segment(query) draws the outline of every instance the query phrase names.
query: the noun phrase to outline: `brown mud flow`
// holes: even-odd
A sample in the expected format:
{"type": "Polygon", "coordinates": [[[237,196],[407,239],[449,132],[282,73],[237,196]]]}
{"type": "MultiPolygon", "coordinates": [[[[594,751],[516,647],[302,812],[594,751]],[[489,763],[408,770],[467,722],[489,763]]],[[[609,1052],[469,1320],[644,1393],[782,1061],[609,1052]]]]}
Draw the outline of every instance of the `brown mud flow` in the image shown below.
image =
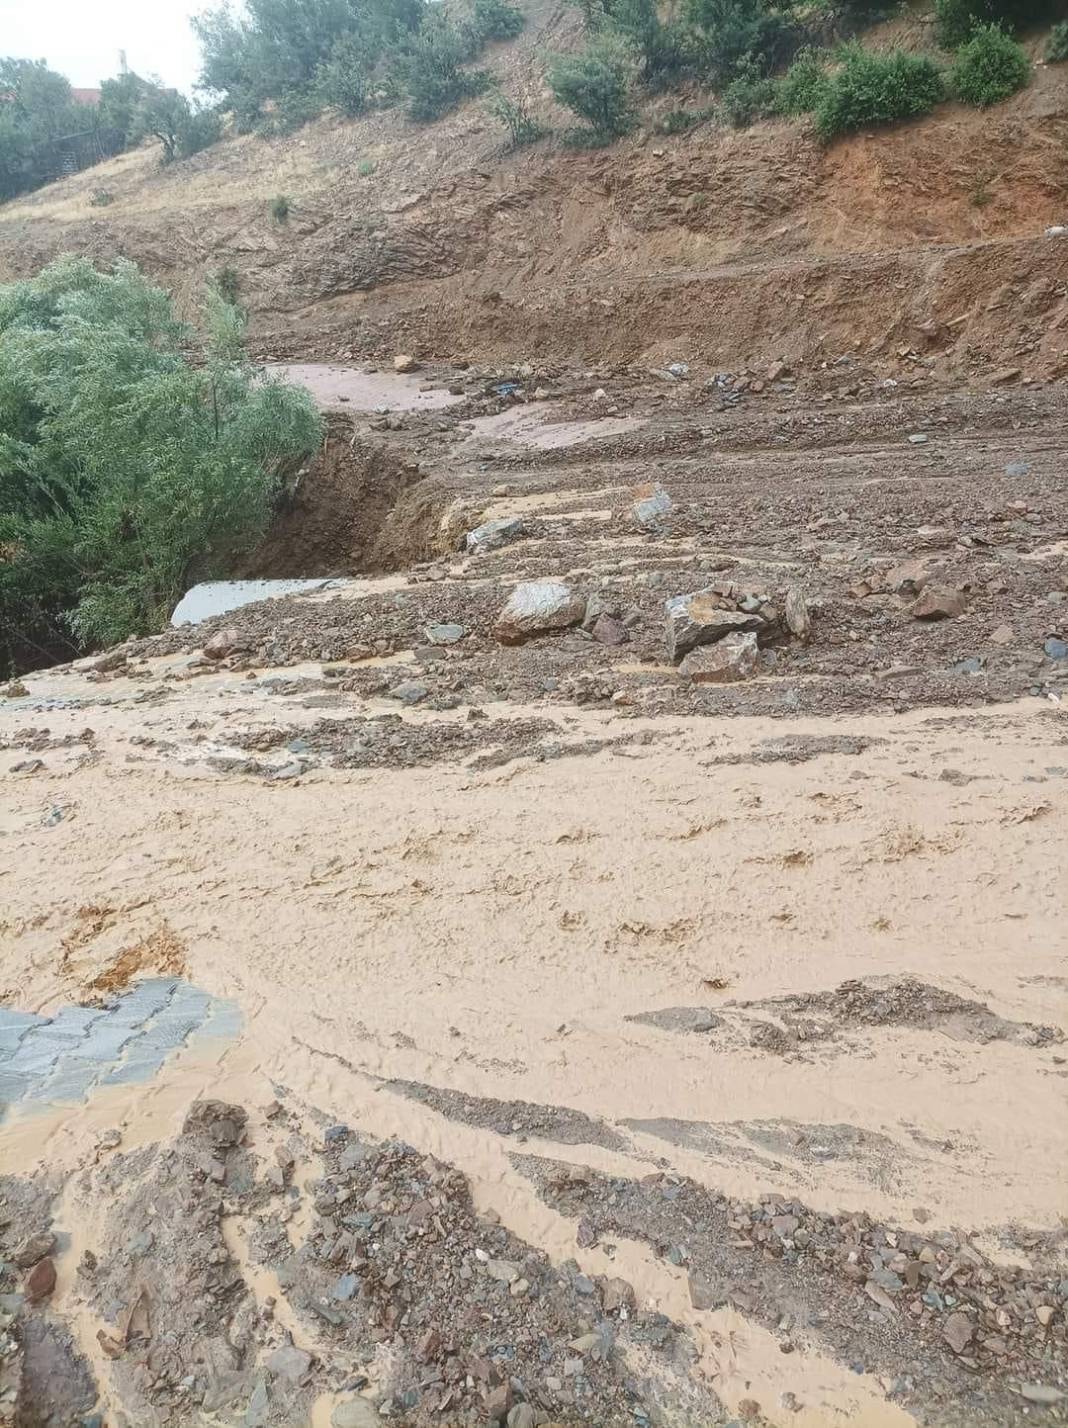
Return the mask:
{"type": "MultiPolygon", "coordinates": [[[[0,698],[0,1422],[19,1428],[454,1428],[739,1428],[1017,1428],[1068,1423],[1068,1156],[1064,864],[1068,817],[1068,499],[1064,479],[1068,241],[1042,232],[1063,221],[1064,79],[1053,66],[989,116],[958,111],[825,148],[780,123],[743,137],[712,129],[587,155],[545,147],[503,160],[472,107],[443,120],[436,147],[387,117],[311,124],[290,140],[238,139],[162,173],[133,153],[0,213],[0,275],[30,272],[61,250],[130,254],[189,301],[219,265],[237,265],[259,355],[309,384],[327,415],[325,443],[286,490],[268,538],[235,577],[331,579],[319,589],[256,603],[12,683],[0,698]],[[293,197],[287,229],[268,223],[268,199],[293,197]]],[[[566,42],[578,18],[535,5],[515,62],[566,42]]]]}

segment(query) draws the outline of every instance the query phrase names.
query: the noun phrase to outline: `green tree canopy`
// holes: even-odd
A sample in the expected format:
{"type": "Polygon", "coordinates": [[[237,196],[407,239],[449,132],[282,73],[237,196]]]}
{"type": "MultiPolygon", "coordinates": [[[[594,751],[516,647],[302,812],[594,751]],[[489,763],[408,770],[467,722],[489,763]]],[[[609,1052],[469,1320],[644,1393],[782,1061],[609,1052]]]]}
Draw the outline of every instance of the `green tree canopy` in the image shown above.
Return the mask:
{"type": "Polygon", "coordinates": [[[267,526],[279,481],[288,466],[316,447],[321,421],[304,391],[262,378],[244,357],[242,316],[216,293],[209,294],[206,312],[208,335],[201,343],[175,318],[169,297],[126,261],[105,274],[83,259],[64,258],[34,279],[0,287],[0,662],[9,666],[32,650],[92,646],[159,629],[193,576],[224,573],[235,553],[251,546],[267,526]]]}

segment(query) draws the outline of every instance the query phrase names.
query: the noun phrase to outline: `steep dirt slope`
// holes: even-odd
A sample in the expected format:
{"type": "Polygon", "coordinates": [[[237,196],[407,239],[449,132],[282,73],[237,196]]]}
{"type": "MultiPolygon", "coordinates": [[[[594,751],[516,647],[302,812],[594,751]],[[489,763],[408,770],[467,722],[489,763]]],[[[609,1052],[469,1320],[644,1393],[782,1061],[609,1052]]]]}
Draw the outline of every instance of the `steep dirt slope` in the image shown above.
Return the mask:
{"type": "MultiPolygon", "coordinates": [[[[32,272],[54,254],[71,249],[109,262],[117,252],[135,258],[193,305],[203,279],[227,264],[237,269],[263,350],[324,356],[415,348],[424,356],[655,360],[667,353],[731,368],[780,356],[816,361],[863,347],[893,372],[901,345],[933,349],[939,355],[930,377],[956,383],[1010,365],[1042,378],[1062,370],[1068,243],[1043,238],[1045,228],[1065,220],[1068,197],[1068,67],[1038,67],[1031,87],[1006,104],[982,113],[948,105],[923,121],[821,147],[797,124],[771,123],[737,134],[707,123],[679,138],[654,133],[656,115],[681,101],[670,95],[651,104],[640,134],[604,152],[575,152],[550,140],[515,157],[500,153],[500,132],[476,102],[429,128],[415,128],[393,113],[346,124],[324,120],[285,140],[237,139],[162,173],[149,151],[128,155],[0,210],[0,276],[32,272]],[[284,227],[270,221],[269,200],[282,191],[292,199],[293,216],[284,227]],[[89,202],[101,188],[113,196],[103,209],[89,202]],[[357,166],[368,159],[375,172],[361,178],[357,166]]],[[[575,43],[577,20],[571,7],[533,7],[527,33],[489,56],[506,90],[531,94],[536,110],[562,127],[543,86],[544,52],[575,43]]],[[[929,30],[910,20],[880,36],[920,46],[929,30]]]]}

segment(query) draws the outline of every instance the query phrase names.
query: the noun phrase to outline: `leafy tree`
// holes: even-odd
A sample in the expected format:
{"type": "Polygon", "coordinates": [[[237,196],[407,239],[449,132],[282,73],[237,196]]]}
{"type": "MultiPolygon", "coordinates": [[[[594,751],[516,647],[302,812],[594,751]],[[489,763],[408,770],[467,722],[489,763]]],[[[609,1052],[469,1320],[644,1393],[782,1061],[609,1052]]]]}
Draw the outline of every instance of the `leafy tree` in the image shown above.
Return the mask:
{"type": "Polygon", "coordinates": [[[105,80],[101,84],[100,120],[103,124],[122,133],[127,143],[131,140],[135,132],[139,110],[146,88],[145,82],[131,72],[105,80]]]}
{"type": "Polygon", "coordinates": [[[933,60],[899,51],[876,53],[854,43],[843,47],[841,65],[830,78],[819,100],[815,113],[817,129],[826,139],[847,130],[914,117],[927,112],[945,98],[945,85],[941,71],[933,60]]]}
{"type": "Polygon", "coordinates": [[[222,130],[221,118],[214,110],[204,108],[195,109],[185,97],[176,91],[153,86],[144,93],[135,118],[133,134],[134,139],[156,137],[162,146],[162,162],[167,165],[177,159],[189,157],[218,141],[222,130]]]}
{"type": "Polygon", "coordinates": [[[549,85],[557,101],[586,121],[592,138],[599,142],[609,141],[627,132],[635,122],[632,93],[635,71],[630,51],[617,38],[603,34],[578,55],[557,57],[549,68],[549,85]]]}
{"type": "Polygon", "coordinates": [[[104,274],[83,259],[66,258],[50,265],[35,279],[0,287],[0,662],[10,666],[28,651],[110,642],[160,628],[195,572],[205,576],[224,573],[235,553],[252,545],[266,526],[281,477],[289,465],[316,447],[321,424],[306,392],[260,379],[243,355],[243,316],[217,292],[208,293],[208,338],[194,351],[194,335],[175,319],[169,298],[126,261],[104,274]]]}
{"type": "Polygon", "coordinates": [[[1027,84],[1030,76],[1030,64],[1026,52],[998,24],[976,26],[970,38],[959,50],[952,70],[952,82],[955,93],[965,102],[982,107],[1004,100],[1027,84]]]}

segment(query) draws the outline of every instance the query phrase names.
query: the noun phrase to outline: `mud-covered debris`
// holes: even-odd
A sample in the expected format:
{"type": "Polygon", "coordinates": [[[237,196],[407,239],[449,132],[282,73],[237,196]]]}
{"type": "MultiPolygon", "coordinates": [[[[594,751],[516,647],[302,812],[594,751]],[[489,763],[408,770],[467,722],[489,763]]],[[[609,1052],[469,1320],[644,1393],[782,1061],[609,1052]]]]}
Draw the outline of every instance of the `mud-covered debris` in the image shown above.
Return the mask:
{"type": "Polygon", "coordinates": [[[567,628],[581,623],[585,615],[586,599],[565,583],[553,580],[522,582],[516,586],[497,619],[493,634],[502,644],[518,644],[540,634],[567,628]]]}

